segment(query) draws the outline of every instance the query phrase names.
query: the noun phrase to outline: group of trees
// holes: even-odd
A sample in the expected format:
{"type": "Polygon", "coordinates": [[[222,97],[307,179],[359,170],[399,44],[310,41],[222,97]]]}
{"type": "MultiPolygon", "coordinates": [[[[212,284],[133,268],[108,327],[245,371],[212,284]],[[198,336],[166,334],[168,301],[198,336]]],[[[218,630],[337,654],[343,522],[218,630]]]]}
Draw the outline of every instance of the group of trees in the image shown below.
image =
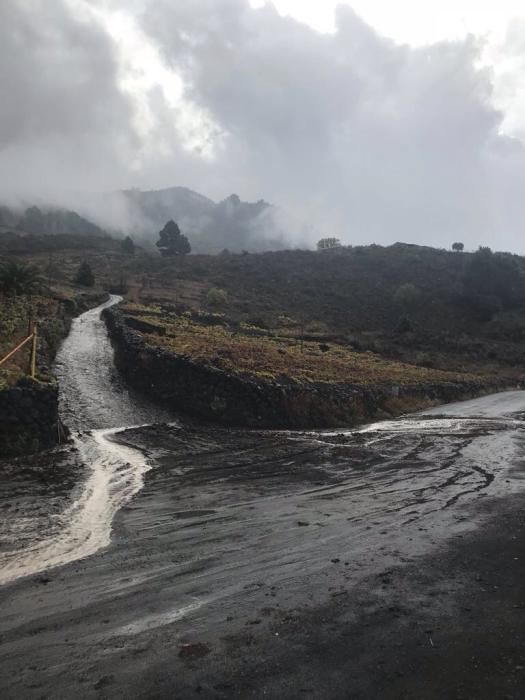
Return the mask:
{"type": "Polygon", "coordinates": [[[496,311],[502,309],[507,310],[525,304],[525,272],[520,265],[517,257],[507,253],[493,253],[489,247],[480,247],[475,253],[471,255],[464,269],[463,280],[464,290],[467,300],[485,309],[485,315],[489,316],[496,311]]]}
{"type": "MultiPolygon", "coordinates": [[[[159,234],[159,240],[156,244],[163,256],[173,256],[189,254],[191,251],[191,246],[186,236],[181,233],[177,224],[173,220],[169,220],[159,234]]],[[[91,267],[87,261],[83,261],[80,266],[74,279],[75,283],[82,286],[91,287],[95,285],[95,278],[91,267]]],[[[122,241],[121,248],[124,253],[131,256],[135,255],[135,245],[133,239],[128,235],[122,241]]]]}
{"type": "MultiPolygon", "coordinates": [[[[434,297],[434,301],[447,301],[455,306],[463,309],[469,317],[483,322],[492,319],[499,311],[510,311],[525,307],[525,265],[520,257],[507,253],[495,253],[488,247],[481,246],[478,250],[463,259],[454,284],[448,295],[443,295],[440,299],[434,297]]],[[[428,294],[411,282],[406,282],[397,287],[392,296],[394,307],[400,314],[399,327],[408,330],[412,325],[412,318],[422,318],[429,301],[428,294]]],[[[463,252],[463,244],[455,243],[452,247],[458,253],[463,252]]]]}
{"type": "Polygon", "coordinates": [[[317,243],[317,250],[319,251],[331,249],[340,248],[341,247],[341,243],[340,239],[333,237],[327,237],[325,238],[321,238],[317,243]]]}
{"type": "MultiPolygon", "coordinates": [[[[180,229],[175,221],[169,220],[159,233],[159,239],[156,245],[163,257],[170,257],[189,254],[191,251],[191,246],[187,237],[181,233],[180,229]]],[[[133,239],[128,234],[121,242],[121,251],[127,255],[134,256],[136,251],[133,239]]]]}
{"type": "MultiPolygon", "coordinates": [[[[0,293],[5,296],[13,297],[38,293],[43,288],[43,278],[40,270],[36,265],[21,263],[11,259],[0,265],[0,293]]],[[[163,256],[171,256],[184,255],[191,252],[191,246],[186,236],[181,233],[179,227],[174,221],[170,219],[159,234],[159,239],[157,246],[163,256]]],[[[93,287],[95,283],[95,276],[91,267],[87,261],[81,261],[73,280],[78,286],[93,287]]],[[[121,246],[123,252],[128,255],[135,255],[135,244],[130,236],[126,236],[122,241],[121,246]]],[[[28,220],[37,222],[42,213],[34,206],[26,212],[28,220]]],[[[223,290],[214,290],[210,300],[212,304],[220,305],[226,301],[221,294],[214,294],[223,290]]]]}
{"type": "MultiPolygon", "coordinates": [[[[327,250],[329,249],[340,248],[342,244],[339,238],[333,237],[326,237],[318,240],[316,246],[318,251],[327,250]]],[[[464,244],[461,242],[454,242],[452,245],[452,249],[456,252],[464,252],[464,244]]]]}
{"type": "MultiPolygon", "coordinates": [[[[68,234],[86,236],[103,237],[107,237],[107,233],[97,225],[86,219],[74,211],[58,209],[48,209],[42,210],[36,206],[32,206],[25,210],[24,214],[20,217],[16,227],[21,230],[38,235],[46,234],[47,235],[68,234]]],[[[16,215],[12,214],[11,221],[16,220],[16,215]]],[[[7,215],[3,209],[3,218],[5,219],[7,215]]]]}

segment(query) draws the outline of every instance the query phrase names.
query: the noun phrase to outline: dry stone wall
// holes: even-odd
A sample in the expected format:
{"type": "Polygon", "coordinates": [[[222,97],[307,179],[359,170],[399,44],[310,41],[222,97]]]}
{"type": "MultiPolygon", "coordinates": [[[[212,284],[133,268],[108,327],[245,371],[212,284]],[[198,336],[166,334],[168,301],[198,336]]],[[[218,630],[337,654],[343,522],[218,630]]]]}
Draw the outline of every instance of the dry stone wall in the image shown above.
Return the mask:
{"type": "Polygon", "coordinates": [[[504,389],[497,381],[452,382],[395,386],[359,386],[346,383],[312,383],[305,385],[292,382],[274,382],[239,376],[195,361],[189,357],[179,355],[146,344],[140,332],[130,326],[117,308],[108,308],[103,313],[115,351],[115,364],[130,385],[171,408],[180,415],[229,426],[260,428],[289,429],[343,427],[416,410],[437,404],[469,398],[504,389]]]}

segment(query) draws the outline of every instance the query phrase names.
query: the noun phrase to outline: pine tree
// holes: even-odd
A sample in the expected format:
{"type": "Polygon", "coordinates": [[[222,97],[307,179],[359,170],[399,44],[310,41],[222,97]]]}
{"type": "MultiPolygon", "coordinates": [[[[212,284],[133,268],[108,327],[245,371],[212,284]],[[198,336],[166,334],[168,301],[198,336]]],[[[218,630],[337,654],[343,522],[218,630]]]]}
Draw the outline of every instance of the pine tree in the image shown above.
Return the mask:
{"type": "Polygon", "coordinates": [[[83,261],[80,265],[74,280],[75,283],[82,286],[90,287],[94,286],[95,282],[94,275],[90,266],[87,261],[83,261]]]}
{"type": "Polygon", "coordinates": [[[173,256],[189,254],[191,251],[191,247],[187,237],[183,234],[181,234],[179,227],[173,220],[169,220],[159,234],[159,240],[156,244],[163,256],[173,256]]]}

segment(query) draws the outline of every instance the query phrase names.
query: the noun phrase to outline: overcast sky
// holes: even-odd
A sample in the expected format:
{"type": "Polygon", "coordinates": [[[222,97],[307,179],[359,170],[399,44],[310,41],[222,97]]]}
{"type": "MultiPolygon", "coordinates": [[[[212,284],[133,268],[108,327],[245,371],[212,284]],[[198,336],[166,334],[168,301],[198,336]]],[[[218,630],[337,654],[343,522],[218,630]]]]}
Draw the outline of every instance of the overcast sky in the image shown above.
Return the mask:
{"type": "Polygon", "coordinates": [[[273,5],[253,0],[0,0],[0,200],[19,196],[74,203],[79,194],[137,186],[144,189],[184,185],[219,200],[235,191],[243,200],[265,198],[289,211],[298,229],[306,221],[317,234],[339,236],[347,243],[408,241],[448,247],[455,239],[474,249],[481,243],[525,253],[522,231],[525,213],[525,3],[506,0],[479,2],[472,0],[355,0],[351,6],[322,0],[276,0],[273,5]]]}

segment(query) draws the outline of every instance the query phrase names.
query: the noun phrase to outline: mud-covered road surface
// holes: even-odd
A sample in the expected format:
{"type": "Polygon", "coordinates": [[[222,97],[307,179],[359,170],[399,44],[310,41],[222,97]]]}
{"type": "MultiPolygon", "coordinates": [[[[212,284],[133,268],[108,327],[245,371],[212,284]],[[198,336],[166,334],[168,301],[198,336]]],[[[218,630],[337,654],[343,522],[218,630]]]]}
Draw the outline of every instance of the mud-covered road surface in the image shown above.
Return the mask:
{"type": "Polygon", "coordinates": [[[113,370],[109,345],[96,310],[79,318],[59,357],[64,417],[75,430],[75,447],[58,450],[28,464],[2,464],[0,546],[0,698],[389,698],[432,699],[525,698],[525,585],[524,510],[525,391],[508,392],[343,432],[255,432],[184,425],[125,390],[113,370]]]}

